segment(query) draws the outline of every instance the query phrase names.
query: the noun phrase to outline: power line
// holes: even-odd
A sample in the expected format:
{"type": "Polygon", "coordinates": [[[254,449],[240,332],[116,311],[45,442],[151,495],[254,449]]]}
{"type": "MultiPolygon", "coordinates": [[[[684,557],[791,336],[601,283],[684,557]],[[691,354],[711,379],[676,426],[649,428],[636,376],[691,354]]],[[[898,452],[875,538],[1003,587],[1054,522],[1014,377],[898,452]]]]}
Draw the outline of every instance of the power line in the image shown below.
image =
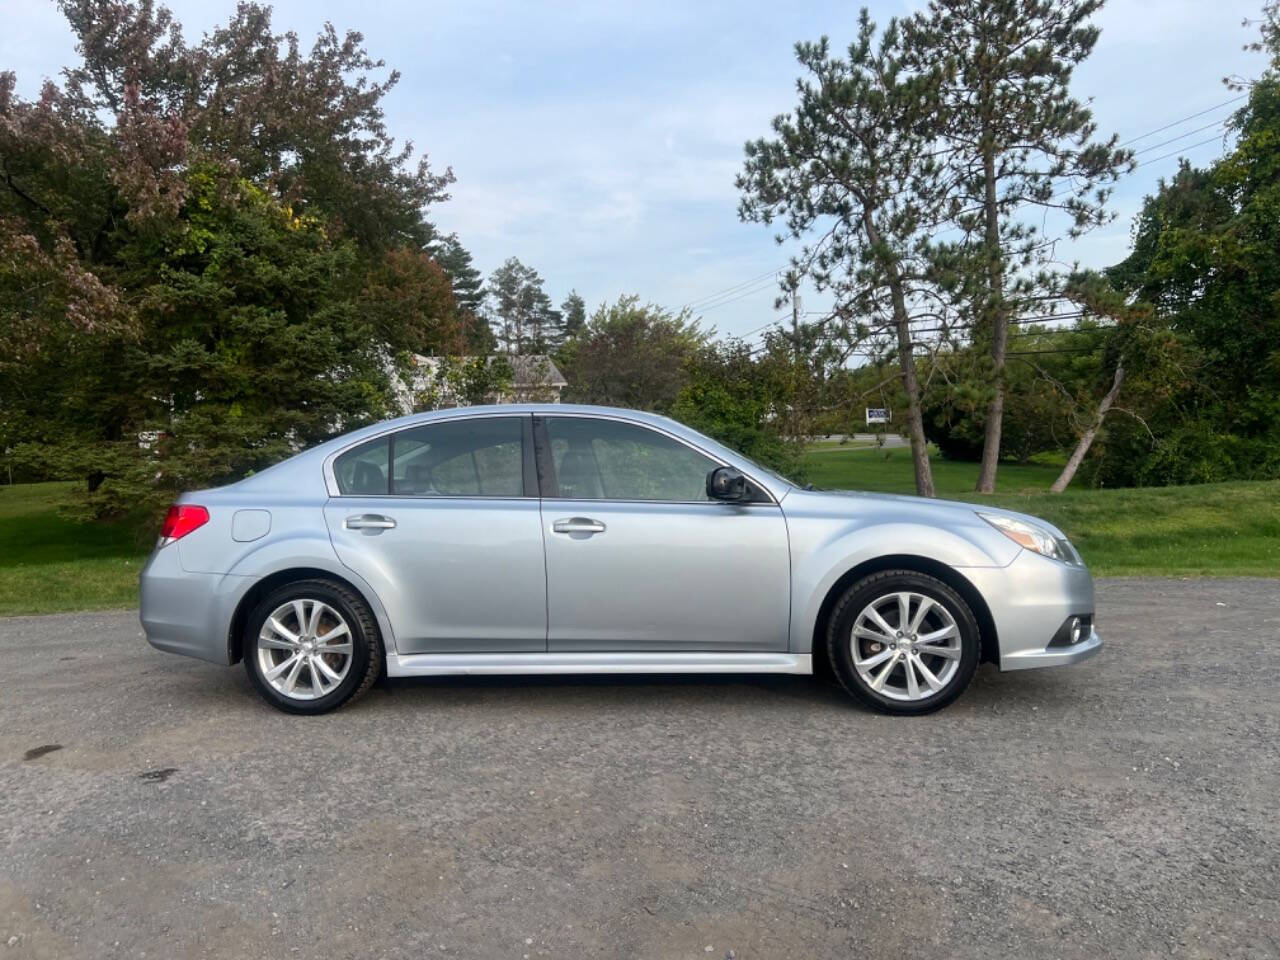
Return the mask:
{"type": "MultiPolygon", "coordinates": [[[[726,305],[759,293],[768,287],[768,283],[760,284],[763,280],[775,278],[789,268],[784,266],[707,295],[689,301],[680,308],[700,313],[726,305]]],[[[1130,145],[1226,107],[1248,97],[1249,93],[1243,93],[1210,107],[1168,123],[1122,142],[1119,146],[1130,145]]],[[[1212,137],[1160,156],[1141,161],[1134,166],[1134,170],[1216,141],[1219,137],[1212,137]]],[[[1134,152],[1137,156],[1193,135],[1198,132],[1226,123],[1226,120],[1212,123],[1134,152]]],[[[1050,198],[1056,199],[1075,191],[1070,187],[1050,198]]]]}
{"type": "Polygon", "coordinates": [[[710,311],[758,294],[768,289],[772,284],[771,280],[756,287],[747,290],[729,298],[720,300],[709,305],[698,308],[696,312],[700,314],[710,311]]]}
{"type": "MultiPolygon", "coordinates": [[[[1017,317],[1010,318],[1008,322],[1012,325],[1035,324],[1046,323],[1050,320],[1071,320],[1078,321],[1084,319],[1100,319],[1102,315],[1094,311],[1082,309],[1074,311],[1045,316],[1017,317]]],[[[1074,330],[1076,327],[1068,327],[1056,326],[1054,327],[1047,327],[1042,331],[1026,331],[1030,333],[1041,332],[1051,332],[1063,330],[1074,330]]],[[[1094,329],[1090,327],[1083,329],[1094,329]]]]}
{"type": "Polygon", "coordinates": [[[778,271],[774,270],[738,283],[719,291],[696,298],[683,305],[682,309],[692,308],[703,302],[716,299],[722,295],[732,293],[743,287],[754,284],[764,279],[775,275],[778,271]]]}
{"type": "Polygon", "coordinates": [[[1247,97],[1248,93],[1243,93],[1199,112],[1170,123],[1119,144],[1119,146],[1127,146],[1134,143],[1197,118],[1213,112],[1247,97]]]}
{"type": "Polygon", "coordinates": [[[1211,123],[1185,132],[1177,136],[1162,141],[1135,152],[1134,156],[1140,156],[1188,137],[1212,128],[1224,128],[1229,121],[1229,117],[1228,120],[1218,120],[1211,123]]]}
{"type": "MultiPolygon", "coordinates": [[[[1113,324],[1094,327],[1062,327],[1033,331],[1026,331],[1021,334],[1028,338],[1071,334],[1080,335],[1107,334],[1117,327],[1113,324]]],[[[973,323],[940,327],[911,329],[912,336],[941,332],[956,333],[970,333],[976,328],[973,323]]],[[[1056,348],[1026,351],[1012,350],[1006,351],[1006,356],[1029,355],[1039,353],[1087,353],[1096,351],[1096,346],[1075,348],[1056,348]]],[[[870,359],[880,358],[898,347],[895,343],[887,345],[885,349],[869,352],[865,349],[854,349],[849,352],[848,357],[859,356],[870,359]]],[[[749,351],[748,356],[755,357],[767,350],[768,344],[760,344],[749,351]]],[[[1081,313],[1057,315],[1058,319],[1079,319],[1089,314],[1081,313]]],[[[1010,319],[1011,325],[1038,322],[1035,318],[1010,319]]],[[[888,336],[893,332],[885,329],[881,334],[888,336]]]]}
{"type": "Polygon", "coordinates": [[[729,339],[736,340],[744,342],[771,327],[779,324],[781,319],[786,314],[779,314],[779,315],[754,329],[742,334],[731,334],[727,335],[729,339]]]}
{"type": "Polygon", "coordinates": [[[1159,157],[1149,159],[1137,164],[1137,168],[1166,159],[1207,144],[1219,141],[1222,137],[1215,136],[1165,154],[1159,157]]]}
{"type": "MultiPolygon", "coordinates": [[[[1047,322],[1054,320],[1064,320],[1079,319],[1088,315],[1087,311],[1079,310],[1040,314],[1023,317],[1010,318],[1009,323],[1016,324],[1047,322]]],[[[947,327],[952,329],[972,325],[972,321],[964,323],[948,324],[947,327]]],[[[831,317],[831,312],[813,311],[806,315],[813,315],[831,317]]],[[[887,323],[883,323],[878,325],[886,327],[887,323]]]]}
{"type": "Polygon", "coordinates": [[[697,298],[683,305],[680,309],[697,309],[698,305],[718,299],[722,296],[736,292],[747,286],[753,285],[763,280],[775,277],[786,268],[780,268],[765,273],[711,294],[697,298]]]}
{"type": "Polygon", "coordinates": [[[766,323],[745,334],[742,335],[738,338],[744,340],[757,334],[779,323],[779,319],[784,314],[780,314],[766,323]]]}
{"type": "MultiPolygon", "coordinates": [[[[1117,146],[1123,147],[1137,142],[1233,104],[1247,97],[1247,93],[1229,99],[1216,105],[1123,142],[1117,146]]],[[[1135,157],[1186,138],[1204,130],[1226,125],[1231,118],[1217,120],[1134,152],[1135,157]]],[[[1213,141],[1218,138],[1211,138],[1166,155],[1137,163],[1133,168],[1134,172],[1143,165],[1165,159],[1184,149],[1189,150],[1213,141]]],[[[1050,199],[1057,199],[1074,192],[1074,187],[1069,187],[1056,193],[1050,199]]]]}
{"type": "MultiPolygon", "coordinates": [[[[1024,331],[1022,335],[1032,337],[1072,334],[1090,335],[1109,332],[1114,329],[1114,324],[1095,327],[1059,327],[1033,331],[1024,331]]],[[[970,333],[979,328],[974,321],[943,326],[913,328],[910,333],[915,336],[937,333],[970,333]]],[[[1051,314],[1021,318],[1010,318],[1009,325],[1018,325],[1044,322],[1046,320],[1078,320],[1091,315],[1084,311],[1067,313],[1051,314]]],[[[746,334],[734,338],[745,342],[749,338],[771,326],[780,325],[776,319],[746,334]]],[[[768,345],[761,343],[749,350],[748,356],[754,357],[766,350],[768,345]]],[[[882,324],[879,334],[885,336],[893,335],[893,331],[886,328],[887,324],[882,324]]],[[[864,355],[855,350],[849,356],[864,355]]]]}
{"type": "MultiPolygon", "coordinates": [[[[1222,136],[1215,135],[1193,144],[1183,146],[1157,157],[1146,159],[1135,164],[1133,170],[1176,156],[1181,155],[1202,146],[1220,141],[1222,136]]],[[[1050,199],[1058,199],[1075,192],[1075,187],[1069,187],[1053,195],[1050,199]]],[[[1154,149],[1183,138],[1177,137],[1150,148],[1154,149]]],[[[1185,136],[1191,135],[1207,128],[1201,128],[1190,132],[1185,136]]],[[[1221,123],[1216,123],[1208,126],[1212,127],[1224,125],[1221,123]]]]}
{"type": "MultiPolygon", "coordinates": [[[[1023,331],[1022,335],[1030,337],[1070,334],[1090,334],[1113,329],[1109,324],[1104,326],[1080,328],[1076,327],[1060,327],[1034,331],[1023,331]]],[[[951,325],[946,327],[914,328],[911,331],[912,336],[937,333],[971,333],[981,328],[971,323],[951,325]]],[[[1010,325],[1029,322],[1016,319],[1009,321],[1010,325]]],[[[892,331],[884,330],[882,335],[889,336],[892,331]]]]}

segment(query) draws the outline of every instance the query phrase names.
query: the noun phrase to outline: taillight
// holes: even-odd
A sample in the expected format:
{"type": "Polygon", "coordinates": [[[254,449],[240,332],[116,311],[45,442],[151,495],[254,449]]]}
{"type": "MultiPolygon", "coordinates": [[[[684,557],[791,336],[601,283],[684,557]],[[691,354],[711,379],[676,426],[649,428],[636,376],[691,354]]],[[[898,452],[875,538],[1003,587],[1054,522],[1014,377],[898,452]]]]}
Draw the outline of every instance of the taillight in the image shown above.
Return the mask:
{"type": "Polygon", "coordinates": [[[160,537],[162,544],[167,544],[180,539],[208,522],[209,516],[207,509],[202,506],[187,504],[176,504],[170,507],[165,518],[160,537]]]}

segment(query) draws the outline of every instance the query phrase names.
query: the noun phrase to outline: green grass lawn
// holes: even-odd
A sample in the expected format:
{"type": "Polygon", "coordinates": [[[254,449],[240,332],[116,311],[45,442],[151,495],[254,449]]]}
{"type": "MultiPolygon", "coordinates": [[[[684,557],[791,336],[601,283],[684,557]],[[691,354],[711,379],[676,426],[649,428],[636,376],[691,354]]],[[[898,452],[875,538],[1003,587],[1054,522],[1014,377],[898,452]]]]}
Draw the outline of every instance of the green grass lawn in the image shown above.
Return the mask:
{"type": "MultiPolygon", "coordinates": [[[[1111,490],[1071,490],[1060,496],[1045,492],[1060,468],[1054,464],[1001,465],[997,494],[986,498],[973,492],[978,466],[933,458],[934,477],[940,496],[996,505],[1044,517],[1068,532],[1095,573],[1102,575],[1229,575],[1280,576],[1280,482],[1237,482],[1188,487],[1111,490]]],[[[0,616],[131,607],[137,604],[137,576],[150,545],[139,543],[131,524],[77,524],[58,515],[57,506],[71,488],[67,483],[0,485],[0,616]]],[[[817,487],[899,493],[913,493],[914,483],[909,451],[825,446],[808,454],[808,477],[817,487]]]]}
{"type": "MultiPolygon", "coordinates": [[[[821,489],[854,489],[873,492],[914,493],[914,474],[909,448],[845,447],[815,444],[810,447],[806,459],[807,479],[821,489]]],[[[1062,466],[1033,463],[1027,466],[1001,464],[998,477],[1000,491],[1046,490],[1059,474],[1062,466]]],[[[930,458],[935,484],[940,496],[952,497],[972,493],[977,478],[977,464],[943,460],[935,454],[930,458]]]]}
{"type": "Polygon", "coordinates": [[[139,544],[131,524],[79,524],[61,517],[56,509],[73,485],[62,482],[0,486],[0,615],[48,613],[75,610],[135,607],[137,600],[137,578],[149,546],[139,544]]]}
{"type": "MultiPolygon", "coordinates": [[[[1280,576],[1280,482],[1235,482],[1182,487],[1104,490],[1072,489],[1058,496],[1046,491],[1061,469],[1057,464],[1000,465],[996,495],[984,496],[974,492],[978,464],[947,461],[936,457],[931,459],[936,487],[941,497],[991,504],[1043,517],[1063,529],[1076,545],[1093,571],[1100,575],[1217,575],[1280,576]]],[[[909,450],[824,450],[812,451],[807,458],[808,477],[817,487],[899,493],[914,493],[914,477],[909,450]]]]}

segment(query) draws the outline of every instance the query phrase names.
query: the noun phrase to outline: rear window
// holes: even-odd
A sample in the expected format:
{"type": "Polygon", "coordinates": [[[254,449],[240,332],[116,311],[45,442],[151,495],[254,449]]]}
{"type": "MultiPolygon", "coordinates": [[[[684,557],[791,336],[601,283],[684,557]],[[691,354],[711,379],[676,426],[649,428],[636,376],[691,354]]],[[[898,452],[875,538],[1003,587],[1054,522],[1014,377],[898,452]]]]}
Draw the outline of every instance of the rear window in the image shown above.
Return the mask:
{"type": "Polygon", "coordinates": [[[400,432],[394,436],[391,490],[394,494],[421,497],[439,496],[519,497],[524,495],[523,474],[523,422],[517,417],[471,418],[423,425],[400,432]]]}
{"type": "Polygon", "coordinates": [[[334,461],[334,473],[340,493],[344,495],[385,495],[389,492],[388,477],[390,442],[388,437],[382,437],[343,453],[334,461]]]}
{"type": "Polygon", "coordinates": [[[343,453],[334,462],[334,475],[341,495],[435,497],[524,497],[524,422],[518,417],[471,418],[419,425],[368,442],[343,453]]]}

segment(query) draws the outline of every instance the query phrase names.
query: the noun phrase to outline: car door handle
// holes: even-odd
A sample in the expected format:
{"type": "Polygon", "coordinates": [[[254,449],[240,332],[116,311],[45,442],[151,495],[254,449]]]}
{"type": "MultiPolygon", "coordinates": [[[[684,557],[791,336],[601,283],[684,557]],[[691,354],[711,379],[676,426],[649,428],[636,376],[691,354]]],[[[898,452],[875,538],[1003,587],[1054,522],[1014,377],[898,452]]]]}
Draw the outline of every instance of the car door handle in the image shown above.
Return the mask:
{"type": "Polygon", "coordinates": [[[396,526],[395,520],[387,516],[369,514],[346,517],[343,525],[348,529],[356,530],[365,529],[390,529],[396,526]]]}
{"type": "Polygon", "coordinates": [[[555,520],[552,525],[553,532],[570,534],[575,533],[586,533],[591,534],[602,533],[606,530],[606,526],[603,522],[589,518],[580,517],[555,520]]]}

